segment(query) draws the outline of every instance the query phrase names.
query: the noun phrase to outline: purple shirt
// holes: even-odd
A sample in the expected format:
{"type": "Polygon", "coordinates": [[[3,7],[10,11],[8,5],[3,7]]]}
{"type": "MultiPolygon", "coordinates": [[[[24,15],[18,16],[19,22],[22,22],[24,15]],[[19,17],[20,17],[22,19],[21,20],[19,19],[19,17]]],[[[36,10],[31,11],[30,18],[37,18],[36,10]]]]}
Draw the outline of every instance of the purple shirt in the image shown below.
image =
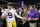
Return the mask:
{"type": "Polygon", "coordinates": [[[39,18],[39,14],[38,11],[34,10],[31,12],[30,10],[29,17],[32,18],[39,18]]]}

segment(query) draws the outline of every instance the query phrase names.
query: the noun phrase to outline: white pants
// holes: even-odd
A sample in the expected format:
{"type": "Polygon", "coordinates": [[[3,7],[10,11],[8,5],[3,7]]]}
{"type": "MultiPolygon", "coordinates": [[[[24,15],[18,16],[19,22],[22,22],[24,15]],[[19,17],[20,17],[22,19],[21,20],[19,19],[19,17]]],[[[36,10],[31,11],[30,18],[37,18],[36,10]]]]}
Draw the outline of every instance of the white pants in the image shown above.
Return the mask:
{"type": "Polygon", "coordinates": [[[37,23],[29,23],[30,27],[37,27],[37,23]]]}
{"type": "Polygon", "coordinates": [[[11,27],[12,27],[11,21],[10,24],[8,21],[8,26],[11,27]]]}

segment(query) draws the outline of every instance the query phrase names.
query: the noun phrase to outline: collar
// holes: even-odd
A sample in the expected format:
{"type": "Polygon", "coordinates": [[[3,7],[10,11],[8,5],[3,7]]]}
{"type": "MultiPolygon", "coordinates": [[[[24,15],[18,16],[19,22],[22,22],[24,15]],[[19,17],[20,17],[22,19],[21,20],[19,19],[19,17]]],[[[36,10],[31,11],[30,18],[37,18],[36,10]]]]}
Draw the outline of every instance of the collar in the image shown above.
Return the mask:
{"type": "Polygon", "coordinates": [[[29,12],[34,12],[35,10],[31,11],[29,12]]]}

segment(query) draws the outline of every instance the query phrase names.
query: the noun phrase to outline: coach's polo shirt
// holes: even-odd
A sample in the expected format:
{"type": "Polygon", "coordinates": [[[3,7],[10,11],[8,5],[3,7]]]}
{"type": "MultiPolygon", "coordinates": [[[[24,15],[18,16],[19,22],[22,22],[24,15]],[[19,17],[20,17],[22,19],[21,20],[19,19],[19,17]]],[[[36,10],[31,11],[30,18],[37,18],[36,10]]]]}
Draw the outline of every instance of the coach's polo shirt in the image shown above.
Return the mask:
{"type": "Polygon", "coordinates": [[[34,10],[31,12],[30,10],[29,16],[31,19],[35,18],[39,18],[39,14],[38,11],[34,10]]]}

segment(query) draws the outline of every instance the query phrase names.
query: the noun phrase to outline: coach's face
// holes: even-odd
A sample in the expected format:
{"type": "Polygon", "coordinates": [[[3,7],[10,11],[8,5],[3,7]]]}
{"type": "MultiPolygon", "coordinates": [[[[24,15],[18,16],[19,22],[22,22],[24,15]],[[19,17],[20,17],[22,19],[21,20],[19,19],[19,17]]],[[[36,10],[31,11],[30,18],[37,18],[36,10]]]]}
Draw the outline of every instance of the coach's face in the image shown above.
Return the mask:
{"type": "Polygon", "coordinates": [[[34,9],[32,8],[34,7],[30,6],[30,11],[34,9]]]}

